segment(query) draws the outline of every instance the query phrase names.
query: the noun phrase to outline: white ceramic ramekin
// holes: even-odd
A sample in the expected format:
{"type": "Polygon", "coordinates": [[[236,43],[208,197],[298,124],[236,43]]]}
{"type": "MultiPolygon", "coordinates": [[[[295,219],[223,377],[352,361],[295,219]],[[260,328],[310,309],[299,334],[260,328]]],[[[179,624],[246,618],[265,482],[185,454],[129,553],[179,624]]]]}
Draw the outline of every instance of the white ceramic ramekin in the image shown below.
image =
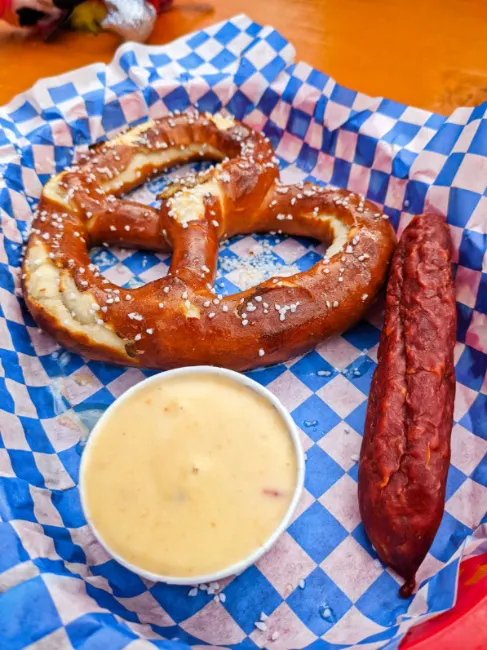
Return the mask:
{"type": "Polygon", "coordinates": [[[167,371],[149,378],[132,387],[117,399],[105,412],[95,426],[88,439],[81,461],[79,486],[81,503],[86,519],[99,543],[105,548],[108,553],[122,565],[137,574],[149,580],[179,585],[194,585],[218,581],[226,577],[240,573],[253,564],[270,549],[289,524],[298,502],[303,488],[305,468],[304,455],[297,428],[288,412],[277,398],[266,388],[242,374],[230,370],[209,366],[193,366],[167,371]],[[191,577],[164,576],[152,573],[128,562],[110,548],[92,522],[86,502],[84,487],[84,473],[92,442],[100,432],[106,419],[125,401],[150,384],[162,383],[176,376],[187,376],[197,374],[206,374],[221,376],[247,387],[266,399],[277,410],[283,421],[293,442],[297,463],[297,473],[295,489],[289,506],[283,518],[278,526],[263,545],[237,563],[224,568],[215,573],[191,577]]]}

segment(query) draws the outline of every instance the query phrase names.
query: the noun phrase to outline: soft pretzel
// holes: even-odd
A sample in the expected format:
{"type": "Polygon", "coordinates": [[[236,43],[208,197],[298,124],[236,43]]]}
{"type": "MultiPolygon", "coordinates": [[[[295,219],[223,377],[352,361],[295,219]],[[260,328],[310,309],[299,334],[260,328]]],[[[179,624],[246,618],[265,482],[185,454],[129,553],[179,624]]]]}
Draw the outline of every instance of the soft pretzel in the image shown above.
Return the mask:
{"type": "Polygon", "coordinates": [[[97,147],[79,164],[51,178],[44,188],[25,253],[22,278],[25,301],[38,324],[65,346],[89,358],[149,368],[167,368],[197,364],[210,364],[242,370],[282,361],[306,351],[325,337],[341,332],[359,320],[382,287],[395,242],[394,231],[384,215],[373,204],[345,190],[327,190],[312,184],[281,185],[273,149],[267,138],[227,116],[189,112],[149,121],[97,147]],[[227,236],[256,232],[277,231],[316,238],[330,244],[325,257],[306,272],[283,278],[275,277],[245,292],[223,297],[213,289],[219,241],[227,236]],[[88,247],[99,243],[173,252],[169,275],[137,289],[123,289],[105,279],[89,258],[88,247]],[[172,185],[164,193],[160,210],[115,198],[172,165],[201,158],[222,161],[207,172],[172,185]]]}

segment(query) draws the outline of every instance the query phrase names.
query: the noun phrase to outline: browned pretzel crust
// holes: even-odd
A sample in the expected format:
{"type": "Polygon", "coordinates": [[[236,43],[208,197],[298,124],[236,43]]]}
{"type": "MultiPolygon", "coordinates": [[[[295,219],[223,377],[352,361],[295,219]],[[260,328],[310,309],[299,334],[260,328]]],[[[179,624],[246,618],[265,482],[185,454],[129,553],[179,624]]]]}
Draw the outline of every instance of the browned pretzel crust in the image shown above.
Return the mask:
{"type": "Polygon", "coordinates": [[[282,361],[309,349],[323,338],[343,331],[359,320],[383,284],[395,241],[392,226],[373,204],[350,192],[328,190],[309,184],[281,185],[273,150],[267,138],[229,117],[191,112],[150,121],[98,147],[80,164],[52,178],[45,186],[33,224],[23,266],[24,298],[36,321],[64,346],[93,359],[154,368],[167,368],[197,364],[211,364],[242,370],[282,361]],[[325,257],[308,271],[289,277],[272,279],[239,294],[223,297],[213,290],[219,240],[240,233],[274,231],[313,237],[331,244],[325,257]],[[168,276],[136,289],[124,290],[105,279],[87,255],[90,246],[100,243],[174,252],[168,276]],[[165,191],[161,211],[115,198],[172,165],[201,158],[222,161],[210,171],[171,186],[165,191]]]}

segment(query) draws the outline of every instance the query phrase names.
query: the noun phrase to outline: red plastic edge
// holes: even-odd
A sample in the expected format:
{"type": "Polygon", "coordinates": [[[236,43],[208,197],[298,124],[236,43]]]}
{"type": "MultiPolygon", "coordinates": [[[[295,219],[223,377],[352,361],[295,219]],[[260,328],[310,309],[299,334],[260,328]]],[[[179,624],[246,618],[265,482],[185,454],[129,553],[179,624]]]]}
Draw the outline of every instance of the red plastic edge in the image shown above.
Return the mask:
{"type": "Polygon", "coordinates": [[[452,609],[411,629],[400,646],[401,650],[487,650],[487,553],[464,560],[460,567],[457,603],[452,609]]]}

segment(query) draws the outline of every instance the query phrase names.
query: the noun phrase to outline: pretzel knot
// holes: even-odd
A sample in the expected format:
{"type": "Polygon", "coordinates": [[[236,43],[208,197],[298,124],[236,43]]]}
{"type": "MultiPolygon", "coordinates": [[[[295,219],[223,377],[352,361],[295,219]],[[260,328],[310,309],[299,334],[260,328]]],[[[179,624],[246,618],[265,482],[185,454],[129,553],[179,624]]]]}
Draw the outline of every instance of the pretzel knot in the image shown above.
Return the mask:
{"type": "Polygon", "coordinates": [[[166,368],[197,364],[211,364],[241,370],[283,361],[307,350],[326,337],[343,331],[359,320],[384,283],[395,239],[392,227],[375,206],[351,192],[328,190],[311,184],[281,185],[273,149],[267,138],[227,116],[189,112],[147,122],[97,147],[79,164],[51,178],[43,191],[26,249],[22,276],[25,301],[38,324],[65,346],[92,359],[153,368],[166,368]],[[236,234],[276,231],[318,239],[329,245],[324,258],[307,271],[288,277],[275,277],[247,291],[223,297],[213,290],[219,241],[236,234]],[[173,252],[168,276],[136,289],[123,289],[108,281],[90,261],[88,248],[99,243],[173,252]],[[202,159],[220,161],[211,170],[171,185],[164,193],[161,210],[116,198],[173,164],[202,159]]]}

